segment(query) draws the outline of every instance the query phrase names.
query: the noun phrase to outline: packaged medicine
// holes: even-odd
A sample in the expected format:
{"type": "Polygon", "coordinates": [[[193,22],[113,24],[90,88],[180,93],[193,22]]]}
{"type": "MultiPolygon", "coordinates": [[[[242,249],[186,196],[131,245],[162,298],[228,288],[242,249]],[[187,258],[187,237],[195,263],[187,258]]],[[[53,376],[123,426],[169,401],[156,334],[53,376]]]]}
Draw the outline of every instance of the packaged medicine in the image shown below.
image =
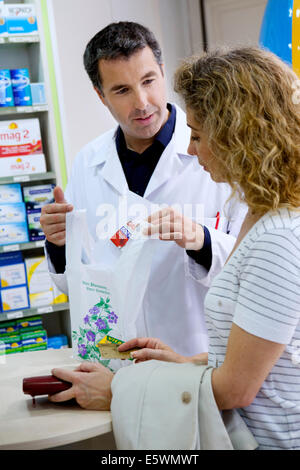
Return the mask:
{"type": "Polygon", "coordinates": [[[52,281],[50,275],[48,271],[47,261],[44,255],[39,257],[25,258],[25,262],[27,277],[27,283],[30,294],[36,294],[47,291],[51,293],[52,298],[53,294],[52,281]]]}
{"type": "Polygon", "coordinates": [[[3,38],[8,36],[7,25],[5,14],[5,7],[3,3],[1,1],[0,4],[0,38],[3,38]]]}
{"type": "MultiPolygon", "coordinates": [[[[3,336],[5,336],[13,334],[17,334],[18,330],[16,323],[16,321],[10,321],[8,322],[1,322],[0,325],[0,337],[3,336]]],[[[1,338],[0,340],[1,342],[1,338]]]]}
{"type": "Polygon", "coordinates": [[[17,223],[26,223],[26,215],[25,204],[23,203],[16,203],[12,204],[0,204],[0,224],[17,223]]]}
{"type": "Polygon", "coordinates": [[[36,210],[31,210],[27,211],[28,230],[29,232],[29,240],[32,241],[44,240],[45,239],[45,235],[42,228],[40,223],[41,209],[34,209],[36,210]]]}
{"type": "MultiPolygon", "coordinates": [[[[6,69],[2,69],[1,71],[0,69],[0,107],[9,107],[14,106],[14,101],[12,84],[11,81],[10,70],[6,69]]],[[[1,17],[0,19],[0,30],[1,28],[1,17]]]]}
{"type": "Polygon", "coordinates": [[[0,204],[5,204],[18,203],[23,201],[22,196],[21,184],[14,183],[12,184],[1,184],[0,187],[0,204]]]}
{"type": "Polygon", "coordinates": [[[30,85],[31,89],[32,105],[42,105],[47,104],[46,96],[45,91],[45,87],[44,83],[31,83],[30,85]]]}
{"type": "Polygon", "coordinates": [[[40,329],[42,328],[42,321],[41,316],[33,316],[35,317],[30,317],[23,319],[18,319],[16,322],[18,330],[20,334],[40,329]]]}
{"type": "Polygon", "coordinates": [[[48,291],[31,294],[29,294],[30,304],[30,308],[35,308],[39,307],[46,306],[53,304],[53,292],[54,291],[50,290],[48,291]]]}
{"type": "Polygon", "coordinates": [[[46,171],[45,158],[43,152],[39,122],[36,117],[31,119],[23,119],[12,121],[0,121],[0,172],[1,176],[11,176],[35,173],[42,173],[46,171]]]}
{"type": "Polygon", "coordinates": [[[44,185],[24,186],[23,189],[23,195],[27,210],[41,209],[44,205],[49,204],[54,202],[54,198],[53,191],[56,185],[52,184],[42,184],[44,185]]]}
{"type": "Polygon", "coordinates": [[[26,284],[26,279],[25,268],[24,263],[18,263],[20,264],[15,264],[0,266],[0,284],[2,289],[9,287],[22,285],[26,284]]]}
{"type": "Polygon", "coordinates": [[[25,243],[29,241],[28,234],[27,223],[16,223],[14,224],[0,224],[0,246],[5,245],[14,244],[25,243]]]}
{"type": "Polygon", "coordinates": [[[0,355],[15,353],[19,352],[23,352],[22,340],[21,339],[20,335],[9,335],[5,336],[0,337],[0,355]]]}
{"type": "Polygon", "coordinates": [[[20,310],[29,308],[29,298],[28,293],[27,286],[23,286],[19,287],[15,287],[4,289],[0,291],[1,299],[1,303],[2,311],[5,312],[12,310],[20,310]]]}
{"type": "Polygon", "coordinates": [[[37,34],[38,28],[35,7],[33,4],[26,4],[9,4],[5,5],[5,14],[6,18],[7,30],[9,35],[33,35],[37,34]]]}
{"type": "Polygon", "coordinates": [[[47,334],[46,330],[42,329],[33,331],[21,333],[21,339],[23,350],[23,352],[31,351],[36,350],[40,350],[47,349],[47,334]]]}
{"type": "Polygon", "coordinates": [[[14,69],[10,70],[12,88],[13,92],[14,102],[15,106],[31,106],[32,104],[31,90],[30,83],[29,72],[27,68],[23,68],[21,69],[14,69]]]}

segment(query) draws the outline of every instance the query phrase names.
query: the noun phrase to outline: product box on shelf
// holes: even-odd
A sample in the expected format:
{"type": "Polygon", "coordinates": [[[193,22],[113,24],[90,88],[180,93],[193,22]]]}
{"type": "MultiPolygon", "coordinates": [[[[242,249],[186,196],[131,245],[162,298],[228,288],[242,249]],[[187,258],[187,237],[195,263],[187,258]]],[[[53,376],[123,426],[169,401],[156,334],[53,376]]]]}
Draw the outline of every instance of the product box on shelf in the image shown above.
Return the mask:
{"type": "Polygon", "coordinates": [[[30,303],[30,307],[32,308],[36,308],[53,304],[53,291],[51,290],[49,291],[42,292],[31,294],[29,294],[30,303]]]}
{"type": "Polygon", "coordinates": [[[37,105],[35,106],[47,104],[45,89],[45,84],[41,82],[37,83],[31,83],[30,85],[31,89],[32,105],[37,105]]]}
{"type": "Polygon", "coordinates": [[[42,319],[41,316],[37,315],[36,316],[19,319],[16,320],[16,324],[18,329],[18,333],[21,334],[24,332],[26,332],[43,329],[42,319]]]}
{"type": "Polygon", "coordinates": [[[27,218],[26,215],[25,203],[12,203],[10,204],[0,204],[0,227],[2,225],[1,224],[18,223],[26,223],[27,218]]]}
{"type": "MultiPolygon", "coordinates": [[[[0,325],[0,342],[2,336],[13,335],[14,333],[14,335],[18,333],[18,328],[16,322],[17,321],[10,321],[6,322],[1,322],[0,325]]],[[[1,315],[0,318],[1,320],[1,315]]]]}
{"type": "Polygon", "coordinates": [[[32,257],[25,258],[25,264],[26,268],[28,289],[30,294],[35,294],[48,291],[52,293],[52,281],[47,268],[47,262],[45,256],[38,256],[32,257]]]}
{"type": "Polygon", "coordinates": [[[12,224],[0,224],[0,246],[14,244],[25,243],[29,241],[27,223],[18,223],[12,224]]]}
{"type": "Polygon", "coordinates": [[[0,254],[0,285],[1,289],[12,287],[16,286],[25,285],[27,281],[26,277],[25,266],[21,252],[13,252],[9,253],[4,253],[0,254]]]}
{"type": "Polygon", "coordinates": [[[1,302],[1,308],[2,312],[6,312],[14,310],[21,310],[29,308],[29,298],[27,286],[17,286],[19,287],[14,287],[3,289],[2,288],[0,292],[1,302]]]}
{"type": "Polygon", "coordinates": [[[21,185],[18,183],[14,183],[10,184],[0,184],[0,204],[5,204],[20,203],[23,201],[22,196],[22,192],[21,185]]]}
{"type": "Polygon", "coordinates": [[[46,330],[42,329],[39,330],[22,332],[20,334],[23,350],[23,352],[31,351],[36,350],[42,350],[47,349],[47,334],[46,330]]]}
{"type": "Polygon", "coordinates": [[[36,209],[32,210],[28,210],[27,213],[27,219],[29,236],[29,240],[32,241],[36,241],[43,240],[45,239],[45,235],[42,228],[40,223],[41,209],[36,209]]]}
{"type": "MultiPolygon", "coordinates": [[[[13,89],[12,87],[10,71],[9,69],[3,69],[1,70],[0,71],[0,107],[13,107],[14,105],[13,89]]],[[[1,23],[1,19],[0,17],[0,21],[1,23]]],[[[1,24],[0,27],[1,29],[1,24]]]]}
{"type": "Polygon", "coordinates": [[[11,69],[10,72],[11,78],[11,82],[15,106],[31,106],[32,102],[30,82],[29,71],[27,68],[22,68],[20,69],[11,69]]]}
{"type": "Polygon", "coordinates": [[[15,353],[19,352],[23,352],[23,348],[21,336],[19,335],[9,335],[5,336],[1,336],[0,339],[0,355],[15,353]]]}
{"type": "Polygon", "coordinates": [[[35,173],[42,173],[46,172],[45,157],[43,153],[39,121],[36,117],[31,119],[23,119],[11,121],[0,121],[0,172],[1,176],[11,176],[35,173]]]}
{"type": "Polygon", "coordinates": [[[26,207],[27,210],[31,210],[38,209],[42,207],[47,204],[53,203],[54,201],[53,191],[56,185],[50,183],[50,184],[37,185],[29,186],[23,186],[23,196],[26,207]]]}
{"type": "Polygon", "coordinates": [[[5,15],[6,15],[4,3],[0,2],[0,38],[3,37],[7,37],[8,35],[6,18],[5,15]]]}
{"type": "Polygon", "coordinates": [[[68,348],[68,340],[66,335],[56,335],[58,336],[48,337],[47,344],[47,348],[50,349],[61,349],[68,348]]]}
{"type": "Polygon", "coordinates": [[[33,4],[24,3],[20,4],[5,4],[5,13],[8,35],[36,35],[38,30],[37,20],[36,15],[35,7],[33,4]]]}

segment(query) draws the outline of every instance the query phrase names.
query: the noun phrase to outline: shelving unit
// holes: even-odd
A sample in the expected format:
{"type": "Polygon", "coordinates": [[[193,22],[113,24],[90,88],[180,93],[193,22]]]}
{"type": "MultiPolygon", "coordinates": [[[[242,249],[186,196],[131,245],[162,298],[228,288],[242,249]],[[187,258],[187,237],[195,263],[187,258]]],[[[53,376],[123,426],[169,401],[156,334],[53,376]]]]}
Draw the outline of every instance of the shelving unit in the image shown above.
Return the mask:
{"type": "MultiPolygon", "coordinates": [[[[0,107],[0,120],[6,120],[38,118],[40,123],[43,150],[46,160],[47,172],[43,173],[12,176],[0,176],[0,184],[20,183],[24,186],[34,184],[42,184],[48,182],[55,183],[64,186],[66,178],[63,147],[62,142],[55,79],[52,66],[51,46],[49,42],[46,3],[42,0],[5,0],[5,4],[14,3],[34,3],[36,7],[39,34],[28,36],[11,36],[0,39],[0,69],[29,68],[31,82],[44,82],[48,104],[16,107],[0,107]]],[[[37,315],[43,315],[43,325],[50,335],[61,334],[67,334],[71,346],[69,310],[69,303],[61,303],[32,308],[5,312],[0,314],[0,323],[9,320],[37,315]]],[[[0,246],[0,254],[14,251],[23,251],[30,256],[39,256],[43,254],[44,240],[0,246]]]]}

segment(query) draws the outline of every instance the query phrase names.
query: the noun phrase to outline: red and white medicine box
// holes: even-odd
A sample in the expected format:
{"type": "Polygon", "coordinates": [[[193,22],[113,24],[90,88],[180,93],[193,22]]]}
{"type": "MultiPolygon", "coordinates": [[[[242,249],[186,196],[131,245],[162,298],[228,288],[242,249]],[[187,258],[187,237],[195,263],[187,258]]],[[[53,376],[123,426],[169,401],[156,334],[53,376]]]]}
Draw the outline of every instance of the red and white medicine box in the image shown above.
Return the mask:
{"type": "Polygon", "coordinates": [[[34,173],[42,173],[46,171],[45,158],[43,151],[39,121],[36,117],[32,119],[24,119],[12,121],[0,121],[0,176],[11,176],[34,173]]]}

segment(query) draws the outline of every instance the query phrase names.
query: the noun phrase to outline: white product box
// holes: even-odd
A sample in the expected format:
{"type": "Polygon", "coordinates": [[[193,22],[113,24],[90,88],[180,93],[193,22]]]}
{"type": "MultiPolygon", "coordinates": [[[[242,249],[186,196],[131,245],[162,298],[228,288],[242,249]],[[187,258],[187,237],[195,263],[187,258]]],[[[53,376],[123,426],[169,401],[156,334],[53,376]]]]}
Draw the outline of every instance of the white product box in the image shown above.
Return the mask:
{"type": "Polygon", "coordinates": [[[68,302],[68,296],[59,290],[55,284],[53,282],[53,303],[55,304],[60,303],[64,303],[68,302]]]}
{"type": "Polygon", "coordinates": [[[43,153],[39,121],[36,117],[31,119],[23,119],[11,121],[0,121],[0,158],[16,156],[24,157],[43,153]]]}
{"type": "Polygon", "coordinates": [[[1,184],[0,187],[0,204],[6,204],[17,203],[22,202],[22,194],[21,185],[17,183],[18,184],[1,184]]]}
{"type": "Polygon", "coordinates": [[[33,294],[29,294],[31,308],[44,306],[53,304],[53,291],[51,290],[52,291],[41,292],[33,294]]]}
{"type": "Polygon", "coordinates": [[[26,223],[22,223],[16,224],[18,223],[14,224],[1,224],[0,227],[0,246],[3,245],[22,243],[24,243],[28,242],[28,234],[27,225],[26,223]]]}
{"type": "Polygon", "coordinates": [[[27,283],[29,291],[29,294],[36,294],[40,293],[51,292],[52,300],[53,302],[53,296],[52,281],[48,271],[47,262],[45,256],[39,256],[41,257],[27,258],[25,260],[26,269],[27,277],[27,283]]]}
{"type": "Polygon", "coordinates": [[[7,25],[5,15],[5,8],[4,4],[0,2],[0,37],[6,37],[8,36],[7,25]]]}
{"type": "Polygon", "coordinates": [[[26,223],[26,213],[25,204],[23,203],[16,203],[12,204],[0,204],[0,224],[17,223],[26,223]]]}
{"type": "Polygon", "coordinates": [[[5,13],[8,33],[14,35],[33,35],[37,34],[38,28],[35,7],[33,4],[21,3],[19,4],[9,4],[5,5],[5,13]]]}
{"type": "Polygon", "coordinates": [[[13,264],[4,266],[0,266],[0,276],[1,288],[3,288],[10,287],[19,285],[18,286],[26,284],[26,276],[24,263],[20,263],[16,264],[13,264]]]}
{"type": "Polygon", "coordinates": [[[16,287],[8,289],[1,290],[1,296],[2,310],[3,312],[11,310],[18,310],[26,308],[29,308],[29,301],[27,287],[23,286],[21,287],[16,287]]]}
{"type": "Polygon", "coordinates": [[[43,173],[47,172],[46,167],[45,157],[42,153],[38,155],[36,155],[21,157],[14,157],[0,158],[0,172],[1,176],[18,176],[31,174],[36,173],[43,173]]]}

